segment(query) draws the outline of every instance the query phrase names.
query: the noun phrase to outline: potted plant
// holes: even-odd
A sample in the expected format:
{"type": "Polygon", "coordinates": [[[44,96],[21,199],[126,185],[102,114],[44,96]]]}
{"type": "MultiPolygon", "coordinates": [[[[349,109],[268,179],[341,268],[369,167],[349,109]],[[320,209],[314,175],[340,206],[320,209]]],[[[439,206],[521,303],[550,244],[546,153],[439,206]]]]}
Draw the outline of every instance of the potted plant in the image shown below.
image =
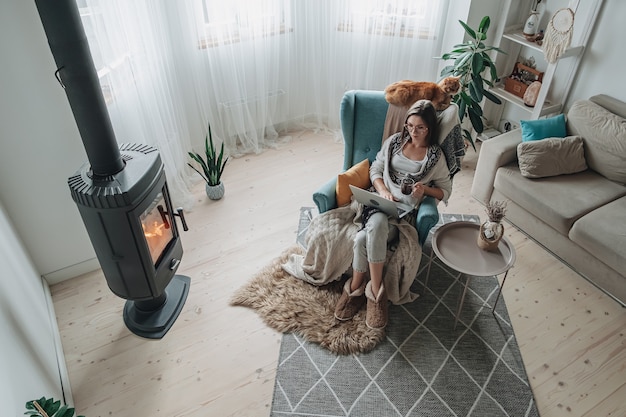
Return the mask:
{"type": "MultiPolygon", "coordinates": [[[[458,93],[453,97],[453,101],[458,105],[461,123],[466,115],[469,119],[473,129],[478,134],[483,133],[484,127],[482,119],[483,111],[480,103],[485,98],[497,104],[501,104],[501,100],[488,90],[486,86],[493,87],[494,82],[498,80],[497,69],[488,52],[494,50],[498,52],[506,53],[497,47],[485,45],[484,41],[487,37],[487,31],[490,25],[490,16],[484,16],[476,30],[472,29],[465,22],[458,20],[470,38],[468,41],[454,46],[454,49],[438,58],[445,60],[454,60],[453,64],[442,68],[441,77],[452,76],[459,76],[461,85],[458,93]],[[488,69],[489,79],[483,77],[483,72],[488,69]]],[[[471,133],[468,129],[463,129],[465,139],[476,149],[471,133]]]]}
{"type": "MultiPolygon", "coordinates": [[[[25,415],[37,417],[74,417],[75,413],[75,408],[69,408],[65,405],[61,405],[60,399],[56,401],[52,398],[41,397],[40,399],[28,401],[25,405],[26,410],[25,415]]],[[[79,417],[85,417],[83,416],[76,416],[79,417]]]]}
{"type": "Polygon", "coordinates": [[[206,183],[206,192],[208,197],[213,200],[218,200],[222,198],[225,190],[221,179],[228,157],[224,158],[224,144],[222,141],[220,152],[217,154],[212,137],[211,128],[209,124],[208,129],[208,133],[205,139],[205,159],[198,153],[192,152],[188,152],[189,156],[200,166],[201,170],[198,169],[190,163],[187,164],[202,177],[206,183]]]}
{"type": "Polygon", "coordinates": [[[480,248],[486,250],[493,250],[497,249],[499,243],[504,233],[502,222],[506,213],[506,201],[492,201],[486,204],[486,211],[488,220],[481,224],[479,230],[478,240],[477,242],[480,248]]]}

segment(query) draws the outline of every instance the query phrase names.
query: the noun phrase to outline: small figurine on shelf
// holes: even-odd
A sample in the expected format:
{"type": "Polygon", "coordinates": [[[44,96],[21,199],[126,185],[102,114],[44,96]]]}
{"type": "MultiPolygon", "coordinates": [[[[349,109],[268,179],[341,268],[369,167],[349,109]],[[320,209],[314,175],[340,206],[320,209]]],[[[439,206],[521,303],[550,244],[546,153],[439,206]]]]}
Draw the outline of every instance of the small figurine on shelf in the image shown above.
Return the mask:
{"type": "MultiPolygon", "coordinates": [[[[522,33],[528,42],[536,42],[538,37],[541,32],[538,27],[542,14],[543,8],[539,11],[539,5],[541,2],[541,0],[535,0],[529,16],[526,21],[523,28],[522,33]]],[[[543,39],[543,35],[541,35],[541,39],[543,39]]]]}
{"type": "Polygon", "coordinates": [[[538,18],[539,13],[533,10],[527,19],[524,26],[523,33],[526,39],[530,41],[537,33],[537,28],[539,21],[538,22],[539,16],[538,18]]]}

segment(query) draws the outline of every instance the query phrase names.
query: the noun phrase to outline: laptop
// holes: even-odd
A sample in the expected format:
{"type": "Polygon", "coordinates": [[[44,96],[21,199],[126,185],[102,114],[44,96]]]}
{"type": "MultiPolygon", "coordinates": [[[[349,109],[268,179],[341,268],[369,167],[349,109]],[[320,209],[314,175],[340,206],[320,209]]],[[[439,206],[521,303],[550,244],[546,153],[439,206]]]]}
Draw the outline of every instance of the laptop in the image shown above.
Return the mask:
{"type": "Polygon", "coordinates": [[[405,203],[388,200],[377,194],[351,185],[349,186],[356,200],[365,205],[377,208],[389,215],[395,218],[401,218],[413,210],[413,207],[405,203]]]}

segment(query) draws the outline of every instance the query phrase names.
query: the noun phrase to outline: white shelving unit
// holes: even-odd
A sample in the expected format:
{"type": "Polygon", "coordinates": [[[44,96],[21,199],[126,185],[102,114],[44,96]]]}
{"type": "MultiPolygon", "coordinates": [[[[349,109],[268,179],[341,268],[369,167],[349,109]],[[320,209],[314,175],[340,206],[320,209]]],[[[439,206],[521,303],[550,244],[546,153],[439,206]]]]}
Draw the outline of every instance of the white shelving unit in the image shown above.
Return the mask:
{"type": "MultiPolygon", "coordinates": [[[[489,102],[485,107],[485,116],[492,125],[497,126],[507,105],[512,105],[524,110],[528,115],[527,119],[536,119],[563,111],[564,104],[577,71],[590,35],[593,30],[603,0],[593,0],[585,2],[585,7],[579,12],[579,0],[572,0],[563,3],[561,7],[568,7],[575,12],[574,31],[575,35],[570,46],[559,58],[555,63],[542,62],[545,68],[541,87],[535,107],[529,107],[524,104],[522,99],[504,90],[504,78],[511,73],[516,62],[529,55],[539,57],[539,61],[545,61],[542,46],[526,40],[522,33],[523,26],[530,10],[532,2],[528,1],[523,3],[513,0],[507,0],[502,7],[501,22],[495,35],[495,44],[508,54],[496,53],[493,57],[498,68],[498,72],[502,77],[502,82],[490,90],[504,101],[503,105],[496,105],[489,102]]],[[[547,10],[541,22],[549,22],[551,16],[557,9],[547,10]]],[[[545,2],[551,5],[556,2],[545,2]]]]}

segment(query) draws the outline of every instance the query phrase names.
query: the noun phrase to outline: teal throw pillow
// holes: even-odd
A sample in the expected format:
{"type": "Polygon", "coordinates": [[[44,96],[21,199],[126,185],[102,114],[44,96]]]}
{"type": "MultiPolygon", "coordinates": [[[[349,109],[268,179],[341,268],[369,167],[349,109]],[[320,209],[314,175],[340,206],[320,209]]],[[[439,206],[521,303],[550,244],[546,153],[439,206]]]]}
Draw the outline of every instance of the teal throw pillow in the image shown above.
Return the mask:
{"type": "Polygon", "coordinates": [[[543,139],[553,137],[558,137],[562,138],[567,136],[565,118],[564,114],[560,114],[560,115],[548,118],[533,120],[521,120],[520,122],[523,142],[543,139]]]}

